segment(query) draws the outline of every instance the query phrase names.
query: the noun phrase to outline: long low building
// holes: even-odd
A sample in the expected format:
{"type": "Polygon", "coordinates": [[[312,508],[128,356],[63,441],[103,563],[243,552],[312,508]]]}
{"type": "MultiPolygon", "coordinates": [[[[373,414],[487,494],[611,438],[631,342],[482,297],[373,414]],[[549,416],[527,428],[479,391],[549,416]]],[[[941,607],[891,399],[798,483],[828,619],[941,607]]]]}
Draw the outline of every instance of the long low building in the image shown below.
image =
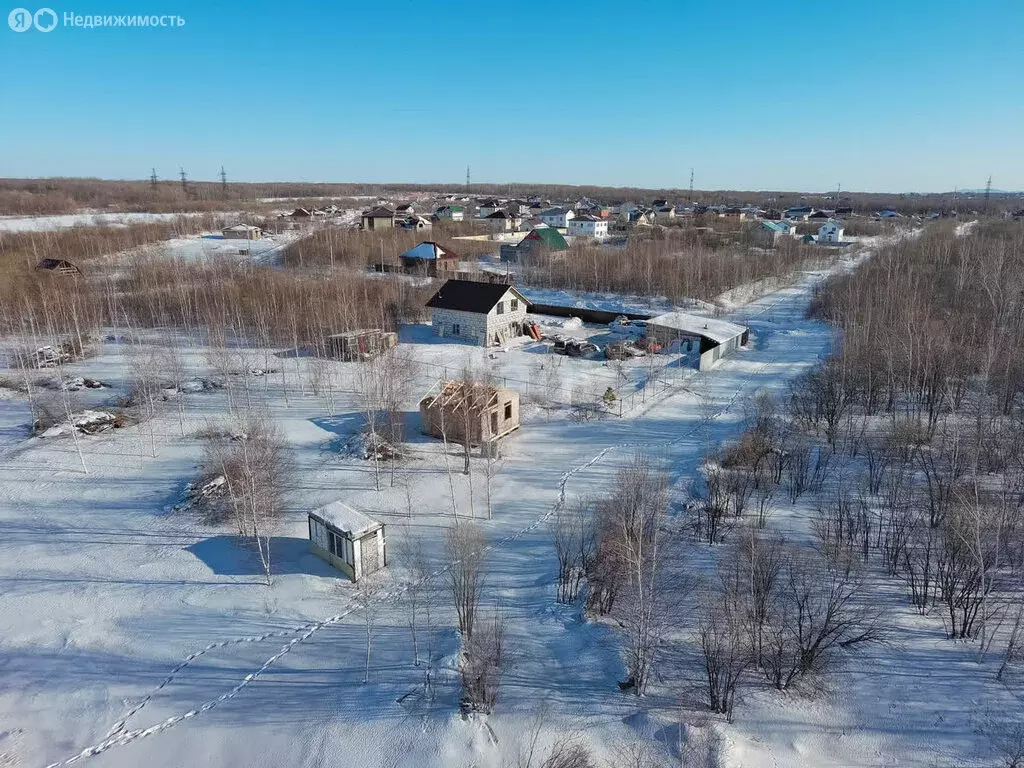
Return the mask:
{"type": "Polygon", "coordinates": [[[698,369],[704,370],[732,351],[746,345],[749,338],[749,328],[726,321],[680,312],[670,312],[653,318],[647,321],[647,337],[667,349],[677,348],[673,351],[686,352],[699,351],[698,369]]]}

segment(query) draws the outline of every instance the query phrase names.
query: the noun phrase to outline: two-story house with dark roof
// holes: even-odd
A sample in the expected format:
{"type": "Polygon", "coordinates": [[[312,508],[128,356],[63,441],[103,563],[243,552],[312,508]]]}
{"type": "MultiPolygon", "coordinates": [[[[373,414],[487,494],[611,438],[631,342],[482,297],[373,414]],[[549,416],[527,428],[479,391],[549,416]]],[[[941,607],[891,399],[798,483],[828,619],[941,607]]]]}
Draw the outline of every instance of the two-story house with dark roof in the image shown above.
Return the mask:
{"type": "Polygon", "coordinates": [[[434,332],[437,336],[464,339],[483,346],[502,345],[522,334],[527,311],[527,302],[524,296],[512,286],[498,283],[490,283],[462,280],[448,280],[428,302],[426,306],[431,308],[431,316],[434,332]]]}

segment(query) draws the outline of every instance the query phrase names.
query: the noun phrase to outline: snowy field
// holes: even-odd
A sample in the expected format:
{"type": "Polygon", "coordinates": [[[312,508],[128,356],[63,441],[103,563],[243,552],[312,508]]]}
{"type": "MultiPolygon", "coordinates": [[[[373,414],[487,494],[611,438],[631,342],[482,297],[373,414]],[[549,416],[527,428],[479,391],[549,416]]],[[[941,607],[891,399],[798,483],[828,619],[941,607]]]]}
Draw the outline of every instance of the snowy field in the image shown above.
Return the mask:
{"type": "Polygon", "coordinates": [[[182,216],[205,215],[200,213],[110,213],[85,211],[81,213],[73,214],[33,216],[0,216],[0,231],[13,232],[36,232],[95,226],[121,226],[168,221],[172,221],[182,216]]]}
{"type": "Polygon", "coordinates": [[[259,264],[271,266],[280,264],[283,259],[283,252],[287,245],[299,239],[304,233],[297,230],[293,230],[273,235],[266,235],[257,240],[225,239],[219,232],[171,239],[151,246],[145,246],[143,250],[150,253],[159,252],[171,257],[192,261],[201,261],[214,260],[221,262],[225,260],[251,261],[259,264]]]}
{"type": "MultiPolygon", "coordinates": [[[[0,400],[0,655],[0,766],[97,765],[121,768],[179,766],[508,766],[542,714],[541,743],[572,733],[607,757],[617,742],[638,735],[673,751],[680,720],[702,717],[687,705],[701,672],[694,664],[669,668],[643,700],[617,691],[623,669],[617,632],[554,603],[556,560],[545,521],[559,502],[606,488],[615,472],[641,448],[668,466],[677,503],[705,452],[742,431],[746,398],[763,389],[780,394],[790,379],[814,365],[831,345],[829,328],[803,318],[813,286],[824,274],[812,272],[791,287],[760,297],[734,316],[752,326],[752,345],[705,374],[682,370],[620,418],[581,422],[568,419],[567,392],[598,394],[623,375],[598,361],[557,357],[526,340],[503,352],[438,341],[425,325],[403,328],[402,340],[422,363],[417,392],[470,364],[523,393],[522,428],[507,439],[491,489],[493,519],[483,521],[492,547],[483,603],[507,615],[511,664],[488,727],[458,718],[457,632],[443,592],[443,535],[453,516],[446,462],[462,467],[460,451],[415,433],[415,400],[409,399],[410,453],[375,491],[373,465],[343,450],[362,424],[354,380],[357,364],[329,363],[334,389],[318,396],[312,393],[310,360],[271,350],[233,350],[229,388],[187,395],[184,422],[172,406],[151,422],[81,439],[81,459],[71,438],[25,439],[28,404],[6,391],[0,400]],[[235,543],[230,526],[214,527],[173,508],[197,472],[203,445],[196,432],[227,418],[229,408],[267,407],[288,437],[297,467],[287,514],[274,538],[275,585],[266,588],[257,557],[235,543]],[[358,590],[308,550],[306,511],[339,497],[387,523],[391,565],[358,590]],[[415,696],[423,671],[414,666],[404,589],[408,574],[401,552],[414,540],[422,541],[441,591],[434,648],[440,669],[433,703],[415,696]],[[372,638],[369,680],[363,685],[367,626],[372,638]]],[[[992,766],[992,758],[966,707],[1013,708],[1013,699],[972,673],[972,648],[943,641],[941,627],[913,614],[899,587],[878,582],[878,598],[902,606],[893,640],[843,665],[841,682],[810,697],[756,691],[738,706],[735,723],[714,722],[724,766],[992,766]]],[[[98,378],[110,387],[81,394],[80,407],[102,404],[127,390],[129,373],[124,344],[113,340],[95,357],[67,367],[66,375],[98,378]]],[[[457,514],[485,518],[482,459],[475,459],[472,475],[454,474],[457,514]]],[[[184,356],[193,375],[214,378],[226,368],[218,353],[195,345],[184,356]]],[[[806,509],[782,507],[773,522],[796,535],[806,530],[806,509]]],[[[559,331],[594,338],[607,329],[570,326],[559,331]]],[[[626,370],[630,383],[643,381],[646,360],[626,370]]]]}

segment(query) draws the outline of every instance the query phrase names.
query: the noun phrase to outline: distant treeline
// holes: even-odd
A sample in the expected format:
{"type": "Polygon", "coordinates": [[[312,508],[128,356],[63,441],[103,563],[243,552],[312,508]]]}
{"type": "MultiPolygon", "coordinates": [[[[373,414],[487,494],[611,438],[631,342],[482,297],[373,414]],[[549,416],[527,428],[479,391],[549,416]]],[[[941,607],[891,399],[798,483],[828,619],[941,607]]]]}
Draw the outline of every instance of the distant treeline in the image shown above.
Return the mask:
{"type": "MultiPolygon", "coordinates": [[[[449,184],[268,182],[250,183],[187,181],[184,185],[179,178],[160,179],[154,184],[147,180],[108,180],[84,178],[49,178],[41,179],[0,179],[0,214],[17,215],[70,213],[85,208],[131,211],[212,211],[237,208],[241,203],[255,203],[267,198],[336,199],[378,195],[393,199],[428,193],[525,198],[534,195],[555,201],[585,197],[604,203],[631,201],[642,202],[664,199],[678,203],[690,202],[691,192],[684,188],[665,189],[554,184],[449,184]]],[[[983,194],[961,195],[955,202],[952,194],[907,194],[844,192],[837,196],[835,192],[806,193],[777,191],[693,190],[693,202],[709,205],[749,203],[780,210],[796,205],[832,208],[843,205],[865,214],[890,206],[905,214],[951,213],[955,205],[962,212],[981,211],[985,205],[983,194]]],[[[1023,196],[993,193],[988,203],[991,214],[1024,207],[1023,196]]]]}

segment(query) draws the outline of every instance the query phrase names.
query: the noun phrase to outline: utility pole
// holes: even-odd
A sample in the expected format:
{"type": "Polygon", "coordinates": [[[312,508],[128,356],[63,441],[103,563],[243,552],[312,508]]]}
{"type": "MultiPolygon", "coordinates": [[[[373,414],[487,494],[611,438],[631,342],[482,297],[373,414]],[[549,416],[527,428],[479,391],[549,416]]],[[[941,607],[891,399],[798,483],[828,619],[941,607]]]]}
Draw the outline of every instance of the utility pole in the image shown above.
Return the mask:
{"type": "Polygon", "coordinates": [[[957,217],[957,201],[958,191],[957,187],[954,187],[952,198],[952,210],[951,212],[954,217],[957,217]]]}
{"type": "Polygon", "coordinates": [[[151,189],[156,192],[158,181],[156,172],[154,167],[151,171],[150,181],[151,189]]]}
{"type": "Polygon", "coordinates": [[[984,200],[984,213],[988,214],[990,210],[990,201],[992,181],[992,177],[989,176],[986,184],[984,200]]]}
{"type": "Polygon", "coordinates": [[[222,194],[225,199],[227,198],[227,176],[224,168],[222,164],[220,171],[220,176],[222,188],[222,194]]]}
{"type": "Polygon", "coordinates": [[[471,181],[470,171],[470,167],[471,166],[467,165],[466,172],[466,184],[467,192],[470,191],[471,181]]]}
{"type": "Polygon", "coordinates": [[[180,167],[180,175],[183,192],[187,195],[187,175],[183,167],[180,167]]]}

